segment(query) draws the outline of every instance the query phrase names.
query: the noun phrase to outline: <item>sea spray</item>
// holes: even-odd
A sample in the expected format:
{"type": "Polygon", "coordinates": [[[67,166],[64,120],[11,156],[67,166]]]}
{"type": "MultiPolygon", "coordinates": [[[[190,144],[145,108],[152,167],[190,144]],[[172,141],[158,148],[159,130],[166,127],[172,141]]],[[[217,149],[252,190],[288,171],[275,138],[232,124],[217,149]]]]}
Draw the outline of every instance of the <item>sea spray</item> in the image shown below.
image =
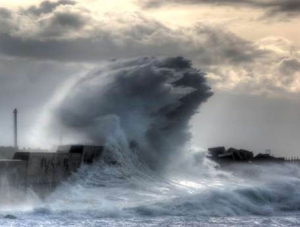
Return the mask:
{"type": "Polygon", "coordinates": [[[84,76],[77,78],[62,95],[52,109],[48,124],[44,129],[54,134],[58,133],[57,128],[63,128],[67,141],[74,143],[88,143],[105,145],[106,149],[103,158],[90,166],[83,166],[46,199],[43,210],[49,211],[54,217],[66,215],[70,219],[76,219],[80,215],[80,220],[87,216],[89,220],[110,218],[110,221],[129,217],[133,220],[149,217],[175,221],[177,217],[184,217],[194,220],[202,216],[272,215],[287,211],[297,211],[300,207],[299,193],[300,179],[300,167],[293,165],[278,165],[268,166],[244,165],[238,166],[226,173],[215,168],[216,164],[208,160],[205,153],[185,146],[189,140],[189,119],[198,109],[200,104],[208,99],[212,93],[205,79],[205,74],[193,68],[188,60],[180,57],[174,58],[157,58],[152,57],[110,62],[84,76]],[[157,171],[167,167],[167,171],[157,171]],[[165,218],[171,215],[171,219],[165,218]]]}
{"type": "Polygon", "coordinates": [[[54,116],[49,123],[49,129],[54,135],[58,134],[57,128],[62,128],[68,141],[75,143],[86,143],[104,145],[111,150],[118,149],[121,153],[129,155],[133,149],[137,152],[141,161],[153,169],[160,169],[168,164],[168,160],[180,153],[190,137],[188,129],[190,117],[197,111],[200,104],[208,99],[212,95],[211,88],[207,85],[204,73],[192,67],[191,62],[183,57],[167,58],[144,57],[136,59],[112,61],[77,80],[64,95],[53,111],[54,116]]]}

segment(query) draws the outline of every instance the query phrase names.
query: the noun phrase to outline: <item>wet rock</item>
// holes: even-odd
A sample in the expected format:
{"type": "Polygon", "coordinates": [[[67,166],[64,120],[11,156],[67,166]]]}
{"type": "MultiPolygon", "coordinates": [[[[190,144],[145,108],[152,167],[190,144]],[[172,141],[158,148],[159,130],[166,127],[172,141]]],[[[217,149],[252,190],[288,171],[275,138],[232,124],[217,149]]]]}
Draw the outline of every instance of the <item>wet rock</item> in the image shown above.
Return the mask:
{"type": "Polygon", "coordinates": [[[226,150],[225,151],[225,147],[215,147],[211,148],[208,148],[208,150],[212,156],[213,159],[218,159],[218,157],[220,154],[224,154],[226,150]]]}

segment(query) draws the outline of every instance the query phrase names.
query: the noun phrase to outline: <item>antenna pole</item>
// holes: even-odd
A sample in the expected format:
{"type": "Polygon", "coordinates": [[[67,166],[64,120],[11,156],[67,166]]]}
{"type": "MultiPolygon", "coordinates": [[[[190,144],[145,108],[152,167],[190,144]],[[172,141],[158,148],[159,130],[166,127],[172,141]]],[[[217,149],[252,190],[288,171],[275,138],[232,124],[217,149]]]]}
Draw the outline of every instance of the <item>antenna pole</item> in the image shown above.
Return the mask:
{"type": "Polygon", "coordinates": [[[17,150],[18,148],[18,121],[17,123],[18,117],[18,110],[16,109],[15,108],[13,112],[14,118],[14,146],[17,150]]]}

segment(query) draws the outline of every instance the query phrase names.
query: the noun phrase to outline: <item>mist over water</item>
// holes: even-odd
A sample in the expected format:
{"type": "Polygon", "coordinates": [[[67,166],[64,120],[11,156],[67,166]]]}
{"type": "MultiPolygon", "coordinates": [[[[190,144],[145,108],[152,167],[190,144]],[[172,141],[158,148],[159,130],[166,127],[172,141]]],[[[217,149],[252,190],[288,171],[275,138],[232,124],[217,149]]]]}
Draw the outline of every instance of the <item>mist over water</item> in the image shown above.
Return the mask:
{"type": "Polygon", "coordinates": [[[296,214],[292,220],[286,218],[286,212],[298,212],[300,208],[300,167],[290,164],[258,166],[254,165],[237,165],[227,171],[216,168],[216,164],[208,159],[206,152],[193,147],[190,143],[189,121],[203,103],[212,95],[211,88],[207,85],[204,73],[194,68],[189,60],[181,57],[167,58],[144,57],[136,59],[111,61],[86,75],[77,78],[69,82],[61,94],[52,105],[40,136],[40,140],[54,138],[63,131],[65,143],[85,143],[105,146],[104,156],[93,164],[81,167],[68,181],[63,183],[43,201],[31,200],[29,211],[15,209],[15,213],[22,217],[23,226],[29,226],[46,221],[49,225],[70,226],[129,226],[184,225],[215,226],[222,225],[239,226],[243,223],[252,227],[256,222],[258,226],[297,226],[300,222],[296,214]]]}
{"type": "Polygon", "coordinates": [[[207,85],[204,73],[192,67],[191,62],[181,57],[167,58],[144,57],[130,60],[113,61],[78,79],[65,95],[54,111],[55,116],[50,125],[59,125],[72,142],[79,143],[81,142],[106,146],[121,150],[125,153],[129,149],[134,149],[145,164],[154,169],[166,166],[170,157],[174,157],[180,153],[184,145],[188,142],[190,137],[189,128],[189,121],[191,117],[197,110],[200,104],[208,99],[212,95],[211,88],[207,85]]]}

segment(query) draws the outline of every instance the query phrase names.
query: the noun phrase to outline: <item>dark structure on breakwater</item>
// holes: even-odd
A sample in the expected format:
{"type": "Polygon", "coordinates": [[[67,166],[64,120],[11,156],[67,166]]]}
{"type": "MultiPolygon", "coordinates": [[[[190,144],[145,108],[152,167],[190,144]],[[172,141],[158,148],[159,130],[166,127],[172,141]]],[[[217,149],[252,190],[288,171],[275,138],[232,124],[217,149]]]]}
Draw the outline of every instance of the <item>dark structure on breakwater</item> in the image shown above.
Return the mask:
{"type": "Polygon", "coordinates": [[[282,163],[289,160],[282,157],[276,157],[272,156],[268,150],[267,151],[266,153],[260,153],[255,156],[254,155],[252,151],[241,149],[230,148],[226,150],[225,147],[221,146],[223,147],[218,147],[208,148],[209,154],[211,159],[215,161],[221,165],[223,165],[235,163],[282,163]]]}
{"type": "Polygon", "coordinates": [[[56,152],[31,152],[19,151],[15,152],[13,159],[4,160],[0,160],[0,170],[1,186],[0,191],[2,194],[1,189],[6,189],[13,188],[14,190],[25,191],[29,188],[42,197],[43,197],[53,190],[58,184],[65,180],[83,164],[89,164],[93,163],[95,159],[100,158],[103,152],[103,146],[77,145],[70,145],[68,146],[59,146],[56,152]]]}

